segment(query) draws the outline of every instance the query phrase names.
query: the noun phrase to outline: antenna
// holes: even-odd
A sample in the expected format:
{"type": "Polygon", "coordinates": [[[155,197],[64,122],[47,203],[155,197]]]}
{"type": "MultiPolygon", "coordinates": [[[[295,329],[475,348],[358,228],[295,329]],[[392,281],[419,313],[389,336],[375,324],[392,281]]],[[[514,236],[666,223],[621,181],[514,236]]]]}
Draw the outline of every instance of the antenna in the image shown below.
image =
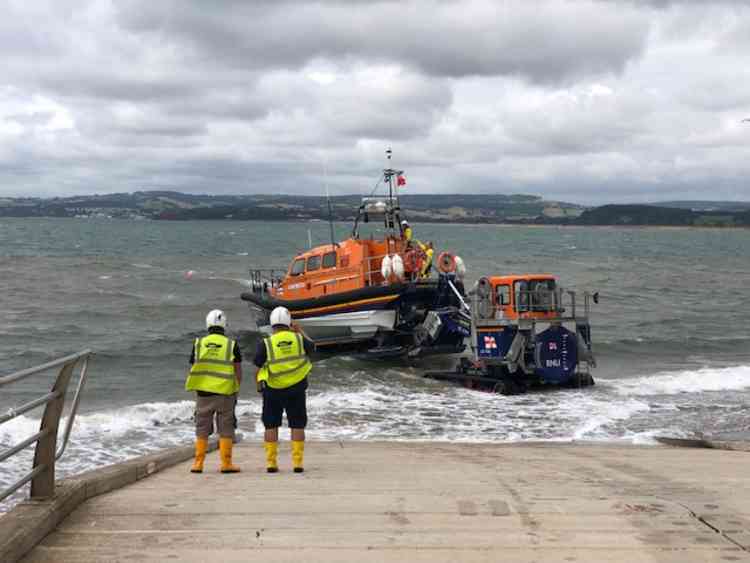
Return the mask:
{"type": "Polygon", "coordinates": [[[394,187],[394,176],[398,177],[403,172],[391,168],[392,150],[389,146],[385,152],[387,160],[387,167],[383,172],[383,178],[388,187],[388,211],[386,215],[385,222],[386,229],[390,229],[393,233],[397,227],[401,232],[400,217],[400,207],[398,197],[397,183],[394,187]]]}
{"type": "Polygon", "coordinates": [[[327,169],[325,157],[323,161],[324,177],[325,187],[327,203],[328,211],[328,216],[330,232],[331,244],[333,246],[338,246],[335,241],[333,221],[331,204],[328,184],[327,169]]]}

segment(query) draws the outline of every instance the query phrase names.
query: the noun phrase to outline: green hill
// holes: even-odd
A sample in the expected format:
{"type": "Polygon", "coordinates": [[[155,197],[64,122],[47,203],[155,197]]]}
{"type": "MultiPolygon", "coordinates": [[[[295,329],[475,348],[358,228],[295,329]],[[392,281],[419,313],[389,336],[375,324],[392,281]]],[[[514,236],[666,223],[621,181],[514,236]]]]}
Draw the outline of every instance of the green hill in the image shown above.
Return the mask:
{"type": "Polygon", "coordinates": [[[750,211],[695,211],[688,209],[647,205],[606,205],[584,211],[573,223],[581,225],[619,225],[642,226],[650,225],[655,226],[714,226],[719,227],[750,226],[750,211]]]}
{"type": "MultiPolygon", "coordinates": [[[[523,194],[407,194],[400,197],[401,207],[409,219],[418,222],[546,224],[580,225],[742,226],[750,226],[750,204],[739,202],[693,201],[673,202],[657,205],[607,205],[591,208],[564,202],[545,200],[539,196],[523,194]]],[[[48,198],[0,198],[0,217],[87,217],[146,218],[164,220],[267,220],[290,221],[327,220],[329,207],[326,197],[264,194],[256,195],[223,195],[187,194],[171,191],[137,191],[139,192],[48,198]]],[[[361,195],[332,196],[330,207],[334,220],[351,221],[361,202],[361,195]]]]}

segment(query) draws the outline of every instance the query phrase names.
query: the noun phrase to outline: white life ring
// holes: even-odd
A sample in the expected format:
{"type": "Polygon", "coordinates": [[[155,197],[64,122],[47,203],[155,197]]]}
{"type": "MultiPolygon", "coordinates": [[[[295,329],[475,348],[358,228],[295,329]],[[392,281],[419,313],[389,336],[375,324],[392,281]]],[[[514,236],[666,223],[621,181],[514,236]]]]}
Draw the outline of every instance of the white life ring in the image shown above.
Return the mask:
{"type": "Polygon", "coordinates": [[[381,265],[381,273],[386,282],[391,275],[392,271],[392,261],[390,256],[387,255],[383,257],[381,265]]]}
{"type": "Polygon", "coordinates": [[[394,276],[400,280],[402,280],[404,276],[404,264],[402,259],[400,255],[396,254],[391,257],[391,269],[394,276]]]}

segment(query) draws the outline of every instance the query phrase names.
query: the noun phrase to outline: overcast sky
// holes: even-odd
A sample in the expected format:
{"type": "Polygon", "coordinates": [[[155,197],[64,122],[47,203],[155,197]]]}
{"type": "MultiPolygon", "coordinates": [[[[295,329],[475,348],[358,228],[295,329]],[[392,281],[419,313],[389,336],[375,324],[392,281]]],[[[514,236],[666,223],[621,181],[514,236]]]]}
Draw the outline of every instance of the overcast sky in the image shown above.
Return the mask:
{"type": "Polygon", "coordinates": [[[583,203],[704,199],[750,200],[750,123],[740,121],[750,116],[750,8],[740,1],[454,1],[450,0],[309,2],[302,0],[117,0],[110,1],[0,0],[0,196],[47,196],[162,189],[199,193],[324,193],[325,169],[332,194],[363,193],[374,187],[387,147],[394,149],[394,165],[405,169],[410,193],[524,193],[583,203]]]}

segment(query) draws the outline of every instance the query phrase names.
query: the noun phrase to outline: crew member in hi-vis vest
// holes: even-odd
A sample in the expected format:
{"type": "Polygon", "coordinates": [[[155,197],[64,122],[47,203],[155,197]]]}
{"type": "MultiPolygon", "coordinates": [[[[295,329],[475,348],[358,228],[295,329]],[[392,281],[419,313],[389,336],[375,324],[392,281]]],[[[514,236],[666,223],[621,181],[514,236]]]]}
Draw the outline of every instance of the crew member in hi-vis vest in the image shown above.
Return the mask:
{"type": "Polygon", "coordinates": [[[257,390],[263,394],[262,421],[265,427],[264,444],[266,455],[266,464],[267,472],[275,474],[278,470],[277,458],[278,448],[278,429],[281,425],[283,413],[286,412],[288,424],[291,430],[292,452],[292,465],[295,473],[303,473],[303,463],[305,432],[307,421],[306,401],[307,377],[312,367],[308,356],[314,349],[314,344],[296,331],[291,329],[291,315],[285,307],[277,307],[272,312],[270,318],[273,334],[259,342],[254,360],[255,365],[259,368],[256,376],[257,390]]]}
{"type": "Polygon", "coordinates": [[[234,412],[242,378],[241,364],[242,358],[238,343],[224,335],[227,322],[225,314],[220,310],[211,310],[206,318],[207,335],[195,339],[190,359],[191,367],[184,388],[189,391],[196,391],[196,402],[195,417],[196,427],[195,460],[191,468],[192,473],[202,473],[209,437],[214,431],[214,416],[219,436],[219,444],[221,464],[220,469],[221,473],[238,473],[240,468],[232,464],[232,450],[236,424],[234,412]]]}

